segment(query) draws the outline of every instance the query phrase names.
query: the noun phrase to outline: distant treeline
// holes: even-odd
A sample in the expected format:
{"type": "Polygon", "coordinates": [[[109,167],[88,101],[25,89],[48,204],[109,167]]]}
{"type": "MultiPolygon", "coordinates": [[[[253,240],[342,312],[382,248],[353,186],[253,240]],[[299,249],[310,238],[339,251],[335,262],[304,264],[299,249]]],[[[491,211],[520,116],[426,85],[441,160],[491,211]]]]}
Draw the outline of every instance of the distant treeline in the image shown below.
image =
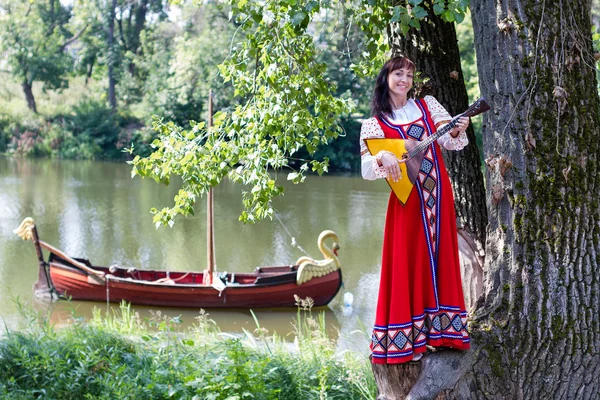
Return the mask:
{"type": "MultiPolygon", "coordinates": [[[[135,154],[149,155],[151,143],[157,135],[151,128],[152,114],[187,128],[190,121],[205,120],[208,89],[213,88],[215,95],[215,110],[230,110],[245,100],[237,97],[230,84],[223,83],[218,67],[228,56],[236,41],[236,24],[225,5],[206,2],[201,5],[184,2],[176,6],[161,0],[120,1],[99,3],[86,0],[67,5],[52,1],[30,3],[19,0],[7,0],[0,8],[0,67],[0,152],[25,156],[96,159],[117,159],[129,157],[125,149],[134,148],[135,154]]],[[[314,38],[321,46],[320,61],[327,63],[327,79],[337,96],[352,99],[356,105],[355,113],[338,119],[344,134],[322,146],[310,158],[330,158],[330,171],[357,171],[360,163],[358,144],[361,119],[369,116],[369,104],[372,82],[356,76],[350,67],[359,59],[364,37],[362,32],[351,24],[344,25],[344,19],[325,17],[314,25],[314,38]]],[[[475,65],[472,48],[466,44],[467,76],[475,65]]],[[[299,160],[310,157],[304,149],[295,155],[299,160]]],[[[467,35],[460,40],[466,43],[473,39],[467,35]]],[[[473,75],[471,85],[477,85],[473,75]]]]}

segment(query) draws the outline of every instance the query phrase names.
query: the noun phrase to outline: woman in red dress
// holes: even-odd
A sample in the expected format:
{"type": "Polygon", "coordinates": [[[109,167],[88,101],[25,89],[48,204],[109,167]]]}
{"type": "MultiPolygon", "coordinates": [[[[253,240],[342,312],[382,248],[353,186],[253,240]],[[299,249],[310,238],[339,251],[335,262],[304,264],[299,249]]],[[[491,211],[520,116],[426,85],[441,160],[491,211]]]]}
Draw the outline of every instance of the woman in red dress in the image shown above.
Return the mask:
{"type": "MultiPolygon", "coordinates": [[[[424,157],[418,179],[404,206],[392,192],[389,199],[384,236],[381,277],[376,316],[371,345],[373,363],[400,363],[420,359],[427,346],[448,347],[465,350],[470,348],[461,280],[453,193],[440,148],[442,146],[449,150],[461,150],[468,142],[465,132],[470,120],[464,116],[454,129],[429,146],[424,157]]],[[[377,79],[372,105],[373,117],[364,122],[361,129],[361,166],[363,178],[371,180],[389,177],[394,180],[402,179],[397,157],[391,152],[383,151],[375,155],[370,155],[363,139],[372,138],[399,138],[419,141],[434,134],[438,128],[451,121],[450,114],[431,96],[416,100],[409,97],[413,83],[414,65],[408,58],[396,57],[386,62],[377,79]]]]}

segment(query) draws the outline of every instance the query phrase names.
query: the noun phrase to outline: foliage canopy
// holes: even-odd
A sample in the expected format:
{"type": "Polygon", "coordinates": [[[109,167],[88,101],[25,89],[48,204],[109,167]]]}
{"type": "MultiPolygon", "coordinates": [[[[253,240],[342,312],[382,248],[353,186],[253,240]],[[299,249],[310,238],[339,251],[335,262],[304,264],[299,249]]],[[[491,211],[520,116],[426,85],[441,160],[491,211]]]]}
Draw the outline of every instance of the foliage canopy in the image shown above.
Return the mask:
{"type": "MultiPolygon", "coordinates": [[[[332,10],[340,8],[347,24],[359,26],[365,37],[364,47],[359,62],[352,66],[357,76],[368,77],[376,74],[387,57],[389,26],[396,26],[399,32],[405,32],[412,26],[416,28],[427,14],[421,4],[423,0],[411,0],[405,5],[392,6],[388,1],[375,0],[341,3],[332,1],[298,0],[261,1],[253,0],[229,0],[230,18],[238,26],[228,57],[219,67],[223,80],[232,84],[239,103],[231,111],[217,112],[214,117],[214,126],[207,130],[204,124],[193,123],[188,131],[173,123],[155,119],[154,126],[160,136],[153,144],[155,152],[147,158],[136,157],[133,162],[133,175],[152,178],[167,185],[175,174],[184,180],[173,207],[154,210],[154,223],[172,225],[177,214],[192,215],[195,200],[227,176],[235,182],[245,185],[243,196],[244,210],[239,218],[245,222],[253,222],[273,215],[272,199],[284,191],[271,171],[286,168],[291,171],[286,178],[300,184],[309,170],[320,174],[328,171],[328,159],[294,159],[299,150],[305,148],[312,156],[319,146],[340,135],[339,118],[354,111],[356,105],[350,97],[336,96],[336,86],[327,79],[327,67],[319,58],[319,43],[314,37],[313,27],[332,10]]],[[[462,20],[467,6],[466,1],[434,1],[434,11],[449,21],[462,20]]]]}

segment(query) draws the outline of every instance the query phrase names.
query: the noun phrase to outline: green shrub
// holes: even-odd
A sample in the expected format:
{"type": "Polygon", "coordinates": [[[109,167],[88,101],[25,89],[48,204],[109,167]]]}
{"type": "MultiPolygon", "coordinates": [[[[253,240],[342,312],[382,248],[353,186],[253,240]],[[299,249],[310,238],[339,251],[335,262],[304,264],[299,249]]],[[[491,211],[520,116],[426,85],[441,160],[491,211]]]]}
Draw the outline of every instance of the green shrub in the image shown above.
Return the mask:
{"type": "Polygon", "coordinates": [[[97,100],[92,98],[86,98],[73,108],[73,114],[65,116],[65,125],[72,134],[78,144],[77,148],[72,150],[80,152],[82,158],[115,158],[119,152],[116,147],[119,133],[119,118],[104,101],[97,100]]]}
{"type": "Polygon", "coordinates": [[[314,319],[309,312],[299,312],[296,333],[297,350],[290,352],[289,345],[259,329],[258,338],[248,332],[244,338],[227,339],[203,313],[194,328],[184,333],[175,329],[179,319],[169,319],[157,313],[147,326],[127,305],[121,304],[121,313],[103,316],[97,310],[93,319],[86,323],[77,318],[71,326],[59,331],[42,322],[30,320],[31,327],[25,332],[8,332],[0,341],[0,398],[95,399],[234,399],[281,400],[328,399],[375,399],[376,388],[367,358],[346,353],[342,355],[335,353],[335,343],[326,337],[323,316],[314,319]]]}
{"type": "Polygon", "coordinates": [[[0,115],[0,153],[6,152],[12,136],[11,132],[9,128],[11,121],[7,115],[0,115]]]}
{"type": "Polygon", "coordinates": [[[44,130],[47,128],[44,119],[38,116],[32,115],[31,117],[25,118],[18,121],[14,120],[10,116],[6,117],[8,122],[5,128],[3,129],[7,138],[10,137],[6,147],[7,152],[18,155],[38,157],[50,155],[47,147],[43,142],[44,130]]]}

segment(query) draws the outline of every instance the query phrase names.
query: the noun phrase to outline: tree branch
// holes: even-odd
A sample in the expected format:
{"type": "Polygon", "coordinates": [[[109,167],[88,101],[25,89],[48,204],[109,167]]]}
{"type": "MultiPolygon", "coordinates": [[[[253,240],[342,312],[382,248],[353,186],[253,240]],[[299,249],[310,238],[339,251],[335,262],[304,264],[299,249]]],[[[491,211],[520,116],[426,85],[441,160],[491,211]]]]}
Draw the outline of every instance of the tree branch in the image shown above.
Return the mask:
{"type": "Polygon", "coordinates": [[[86,24],[80,32],[79,32],[74,36],[70,38],[60,47],[59,52],[60,52],[64,51],[66,47],[67,47],[79,38],[85,31],[88,27],[90,25],[86,24]]]}
{"type": "Polygon", "coordinates": [[[121,41],[123,45],[124,50],[127,51],[128,49],[127,41],[126,40],[124,34],[122,23],[122,12],[121,14],[121,18],[117,19],[119,30],[119,35],[121,39],[121,41]]]}
{"type": "Polygon", "coordinates": [[[52,32],[56,26],[56,23],[52,23],[46,31],[45,34],[45,36],[49,36],[52,32]]]}

